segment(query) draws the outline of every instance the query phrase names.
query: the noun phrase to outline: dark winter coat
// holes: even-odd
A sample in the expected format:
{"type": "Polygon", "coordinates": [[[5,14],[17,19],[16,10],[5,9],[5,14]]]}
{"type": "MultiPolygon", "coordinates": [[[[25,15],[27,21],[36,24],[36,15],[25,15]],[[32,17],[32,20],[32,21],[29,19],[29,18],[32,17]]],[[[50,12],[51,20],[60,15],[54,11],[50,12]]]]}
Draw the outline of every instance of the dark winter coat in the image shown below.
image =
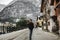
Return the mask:
{"type": "Polygon", "coordinates": [[[31,29],[31,31],[34,27],[34,26],[33,22],[29,22],[28,25],[29,29],[31,29]]]}

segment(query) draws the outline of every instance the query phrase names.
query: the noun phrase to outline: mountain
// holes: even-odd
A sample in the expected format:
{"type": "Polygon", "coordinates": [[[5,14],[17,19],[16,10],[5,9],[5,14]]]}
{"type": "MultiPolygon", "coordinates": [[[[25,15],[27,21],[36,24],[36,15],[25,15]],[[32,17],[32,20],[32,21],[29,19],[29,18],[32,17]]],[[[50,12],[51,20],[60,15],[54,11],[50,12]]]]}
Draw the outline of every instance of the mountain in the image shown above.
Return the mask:
{"type": "Polygon", "coordinates": [[[7,5],[0,4],[0,11],[4,9],[3,8],[7,5]]]}
{"type": "Polygon", "coordinates": [[[27,14],[33,14],[34,17],[39,15],[40,13],[40,7],[39,6],[41,2],[41,0],[40,1],[38,0],[14,0],[10,3],[8,3],[10,4],[6,6],[1,12],[2,13],[1,16],[0,14],[1,18],[6,19],[11,17],[14,18],[19,18],[24,16],[25,18],[27,14]]]}

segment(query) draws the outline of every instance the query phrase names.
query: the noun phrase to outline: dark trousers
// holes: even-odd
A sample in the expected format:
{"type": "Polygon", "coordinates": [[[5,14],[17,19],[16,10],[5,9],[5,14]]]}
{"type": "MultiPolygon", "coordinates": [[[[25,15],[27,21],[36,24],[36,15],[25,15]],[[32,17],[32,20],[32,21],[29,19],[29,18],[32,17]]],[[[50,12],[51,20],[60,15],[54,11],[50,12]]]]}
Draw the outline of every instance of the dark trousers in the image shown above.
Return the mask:
{"type": "Polygon", "coordinates": [[[29,40],[32,40],[32,35],[33,29],[30,29],[30,31],[29,40]]]}

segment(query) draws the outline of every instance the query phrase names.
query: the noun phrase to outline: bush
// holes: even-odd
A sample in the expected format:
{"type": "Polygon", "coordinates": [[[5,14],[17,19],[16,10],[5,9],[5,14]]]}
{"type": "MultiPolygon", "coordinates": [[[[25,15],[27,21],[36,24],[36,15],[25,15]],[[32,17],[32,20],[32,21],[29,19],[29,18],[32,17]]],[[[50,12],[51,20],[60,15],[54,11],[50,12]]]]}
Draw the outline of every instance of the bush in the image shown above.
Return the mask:
{"type": "Polygon", "coordinates": [[[26,18],[22,17],[18,23],[17,21],[17,27],[18,29],[22,29],[27,28],[27,23],[26,18]]]}

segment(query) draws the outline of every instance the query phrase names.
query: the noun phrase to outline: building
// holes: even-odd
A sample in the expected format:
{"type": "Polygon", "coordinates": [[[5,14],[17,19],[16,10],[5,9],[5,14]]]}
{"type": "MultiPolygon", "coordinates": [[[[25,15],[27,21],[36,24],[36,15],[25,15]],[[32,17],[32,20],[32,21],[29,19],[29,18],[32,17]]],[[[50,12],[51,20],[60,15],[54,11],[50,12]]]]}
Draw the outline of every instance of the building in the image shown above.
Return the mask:
{"type": "Polygon", "coordinates": [[[48,21],[50,17],[50,5],[49,0],[42,0],[41,7],[41,12],[42,12],[44,17],[42,18],[45,18],[46,22],[46,30],[48,30],[48,21]]]}
{"type": "MultiPolygon", "coordinates": [[[[60,1],[60,0],[51,0],[51,1],[50,5],[53,6],[55,7],[53,8],[55,8],[60,1]]],[[[57,14],[55,10],[54,9],[55,14],[56,17],[57,15],[57,14]]]]}
{"type": "MultiPolygon", "coordinates": [[[[60,10],[57,6],[59,6],[60,2],[60,0],[42,0],[41,7],[41,11],[44,15],[44,16],[46,19],[46,23],[47,23],[49,22],[47,22],[50,17],[53,17],[53,21],[54,21],[58,29],[59,27],[58,28],[58,23],[57,19],[59,14],[58,14],[60,10]]],[[[50,23],[51,23],[51,22],[50,21],[50,23]]],[[[48,25],[49,24],[47,24],[47,25],[48,25]]],[[[47,28],[48,28],[48,27],[47,26],[47,28]]]]}
{"type": "MultiPolygon", "coordinates": [[[[60,29],[60,1],[55,7],[55,11],[57,15],[55,16],[57,16],[57,20],[59,24],[59,31],[60,29]]],[[[60,34],[60,31],[59,32],[60,34]]]]}

